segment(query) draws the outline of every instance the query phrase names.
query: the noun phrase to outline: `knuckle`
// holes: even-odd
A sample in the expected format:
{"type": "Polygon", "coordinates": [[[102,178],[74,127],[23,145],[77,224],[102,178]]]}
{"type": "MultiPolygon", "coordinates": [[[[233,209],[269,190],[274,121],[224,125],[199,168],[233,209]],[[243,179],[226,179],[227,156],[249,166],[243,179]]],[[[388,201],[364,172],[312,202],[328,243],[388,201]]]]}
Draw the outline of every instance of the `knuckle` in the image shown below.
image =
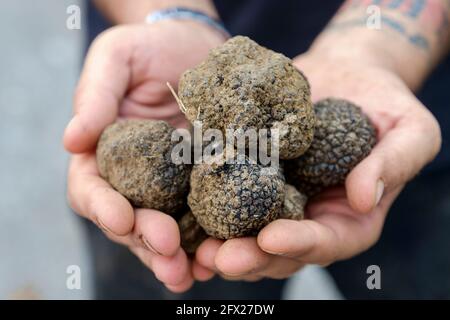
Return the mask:
{"type": "Polygon", "coordinates": [[[68,178],[66,196],[66,200],[69,207],[77,214],[82,216],[80,208],[78,204],[79,202],[77,198],[76,193],[73,188],[75,188],[73,179],[70,174],[69,174],[68,178]]]}
{"type": "Polygon", "coordinates": [[[93,46],[99,45],[103,45],[105,43],[115,42],[114,41],[121,32],[123,28],[122,26],[113,26],[99,33],[92,43],[93,46]]]}
{"type": "Polygon", "coordinates": [[[131,35],[130,31],[129,26],[122,26],[114,26],[100,33],[94,40],[91,46],[91,51],[97,52],[95,51],[109,52],[109,54],[115,57],[122,57],[129,52],[129,46],[124,44],[125,41],[129,41],[131,39],[130,35],[131,35]]]}
{"type": "Polygon", "coordinates": [[[69,207],[78,214],[78,211],[76,206],[75,203],[73,195],[69,188],[67,192],[66,193],[66,200],[69,207]]]}
{"type": "Polygon", "coordinates": [[[441,148],[442,142],[442,135],[441,128],[439,123],[433,114],[424,106],[424,112],[421,116],[418,122],[421,126],[422,133],[426,136],[430,138],[431,142],[430,144],[431,154],[431,159],[435,157],[439,152],[441,148]]]}

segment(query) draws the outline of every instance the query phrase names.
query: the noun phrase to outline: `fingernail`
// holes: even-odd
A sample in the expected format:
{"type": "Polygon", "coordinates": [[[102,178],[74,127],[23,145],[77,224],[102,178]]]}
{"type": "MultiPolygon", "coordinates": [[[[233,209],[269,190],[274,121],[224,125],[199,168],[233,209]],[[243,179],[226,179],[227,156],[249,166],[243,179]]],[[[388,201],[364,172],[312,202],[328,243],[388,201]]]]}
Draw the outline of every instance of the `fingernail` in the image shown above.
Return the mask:
{"type": "Polygon", "coordinates": [[[163,255],[157,251],[143,235],[140,235],[139,237],[147,249],[155,254],[159,255],[163,255]]]}
{"type": "Polygon", "coordinates": [[[264,248],[264,252],[265,252],[272,255],[280,256],[284,257],[288,257],[288,253],[280,252],[276,252],[268,250],[265,250],[264,248]]]}
{"type": "Polygon", "coordinates": [[[96,223],[99,228],[103,231],[107,233],[115,234],[101,221],[101,220],[97,218],[96,221],[98,223],[96,223]]]}
{"type": "Polygon", "coordinates": [[[226,277],[233,277],[231,278],[241,277],[245,276],[250,275],[253,273],[251,272],[235,273],[229,273],[221,272],[219,273],[226,277]]]}
{"type": "Polygon", "coordinates": [[[75,115],[69,122],[67,125],[66,130],[66,132],[68,132],[72,131],[74,126],[75,126],[77,120],[77,116],[75,115]]]}
{"type": "Polygon", "coordinates": [[[376,198],[375,205],[377,206],[381,200],[382,197],[384,192],[384,184],[383,180],[379,179],[377,182],[376,191],[376,198]]]}

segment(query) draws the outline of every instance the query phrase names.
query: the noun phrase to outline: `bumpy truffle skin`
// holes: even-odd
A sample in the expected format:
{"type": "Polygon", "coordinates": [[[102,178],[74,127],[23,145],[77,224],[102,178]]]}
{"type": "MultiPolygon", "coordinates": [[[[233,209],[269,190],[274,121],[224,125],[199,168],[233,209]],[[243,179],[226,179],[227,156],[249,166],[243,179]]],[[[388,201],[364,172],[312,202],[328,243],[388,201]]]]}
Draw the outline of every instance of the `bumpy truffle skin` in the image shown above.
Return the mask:
{"type": "Polygon", "coordinates": [[[293,184],[301,191],[310,196],[320,192],[321,188],[342,184],[350,171],[369,154],[376,142],[376,130],[368,117],[362,112],[361,108],[346,100],[330,98],[315,103],[316,125],[314,139],[310,147],[304,155],[294,160],[286,161],[285,168],[288,173],[289,182],[293,184]]]}
{"type": "Polygon", "coordinates": [[[246,37],[238,36],[229,40],[223,45],[212,50],[206,60],[195,68],[185,72],[180,79],[178,93],[186,108],[186,116],[191,122],[198,120],[202,122],[204,129],[219,129],[225,134],[227,129],[279,129],[280,135],[280,159],[293,159],[303,154],[312,142],[314,129],[315,118],[310,96],[310,87],[305,77],[292,64],[291,59],[260,46],[255,42],[246,37]]]}
{"type": "Polygon", "coordinates": [[[191,211],[187,212],[178,222],[181,238],[181,246],[185,251],[186,253],[190,254],[194,254],[195,252],[202,242],[208,238],[208,236],[201,226],[197,222],[191,211]]]}
{"type": "Polygon", "coordinates": [[[175,143],[171,141],[171,135],[174,129],[164,121],[142,120],[126,120],[126,121],[113,124],[106,128],[99,141],[97,149],[97,162],[100,174],[106,180],[120,193],[126,197],[134,206],[139,207],[156,209],[172,215],[176,214],[185,204],[189,186],[190,166],[182,164],[174,164],[171,160],[171,151],[175,143]]]}
{"type": "Polygon", "coordinates": [[[283,208],[282,212],[279,217],[279,218],[283,219],[300,220],[304,219],[304,212],[307,201],[307,196],[301,193],[292,185],[286,184],[285,187],[285,196],[283,208]]]}
{"type": "Polygon", "coordinates": [[[191,190],[188,197],[188,203],[197,221],[209,235],[219,239],[227,239],[245,236],[256,235],[259,230],[275,219],[281,214],[284,198],[284,178],[280,169],[269,176],[261,165],[251,164],[247,158],[245,163],[239,164],[228,164],[216,165],[200,164],[194,166],[191,176],[191,190]]]}

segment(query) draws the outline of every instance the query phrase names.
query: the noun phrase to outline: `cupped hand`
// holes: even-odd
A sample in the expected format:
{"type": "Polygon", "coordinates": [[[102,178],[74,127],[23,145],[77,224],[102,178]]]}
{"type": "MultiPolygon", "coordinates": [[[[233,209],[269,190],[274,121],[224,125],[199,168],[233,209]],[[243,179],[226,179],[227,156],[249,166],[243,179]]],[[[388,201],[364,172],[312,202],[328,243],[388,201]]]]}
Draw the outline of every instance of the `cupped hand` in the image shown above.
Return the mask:
{"type": "Polygon", "coordinates": [[[176,127],[188,126],[185,118],[166,86],[166,81],[176,85],[182,72],[203,60],[210,49],[224,41],[224,37],[212,29],[197,22],[162,21],[152,25],[137,24],[114,27],[101,34],[93,43],[87,56],[74,99],[74,115],[66,129],[64,137],[65,148],[73,154],[68,175],[68,197],[71,207],[80,215],[91,220],[101,228],[110,239],[127,246],[172,291],[179,292],[187,290],[193,284],[192,266],[200,279],[208,277],[211,272],[200,266],[189,262],[185,253],[180,247],[180,238],[177,223],[172,217],[156,210],[144,209],[134,209],[129,202],[100,177],[95,160],[95,148],[100,135],[106,126],[122,118],[143,118],[164,120],[176,127]]]}
{"type": "Polygon", "coordinates": [[[404,185],[435,157],[440,148],[441,140],[440,128],[434,117],[417,99],[400,78],[386,68],[379,65],[367,63],[353,59],[333,58],[315,53],[309,53],[298,57],[295,61],[296,66],[305,73],[311,84],[313,101],[328,97],[345,98],[361,106],[377,128],[378,143],[367,158],[354,168],[347,178],[344,186],[331,189],[324,192],[310,202],[306,212],[308,218],[302,221],[276,220],[261,230],[257,238],[245,238],[222,241],[209,239],[202,244],[195,256],[199,264],[216,272],[229,279],[254,281],[264,277],[275,278],[286,278],[306,264],[317,264],[325,266],[339,260],[350,258],[368,249],[379,239],[388,210],[404,185]]]}

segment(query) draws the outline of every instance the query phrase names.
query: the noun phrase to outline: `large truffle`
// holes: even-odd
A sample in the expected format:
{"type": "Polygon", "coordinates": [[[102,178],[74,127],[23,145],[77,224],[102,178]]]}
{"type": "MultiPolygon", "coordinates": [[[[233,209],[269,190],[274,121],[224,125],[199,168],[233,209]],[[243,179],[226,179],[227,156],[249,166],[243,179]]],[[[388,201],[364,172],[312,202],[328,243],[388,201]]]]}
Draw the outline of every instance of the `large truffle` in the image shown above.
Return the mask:
{"type": "Polygon", "coordinates": [[[212,50],[205,61],[195,68],[187,71],[183,74],[179,82],[179,96],[184,105],[187,118],[192,122],[200,120],[204,129],[219,129],[225,134],[227,129],[237,130],[258,129],[278,129],[280,134],[280,159],[290,159],[298,157],[306,151],[312,141],[315,121],[310,95],[310,87],[305,77],[293,65],[291,59],[263,47],[246,37],[238,36],[228,40],[225,44],[212,50]]]}
{"type": "Polygon", "coordinates": [[[195,253],[195,252],[202,242],[208,238],[208,236],[201,226],[197,222],[194,216],[190,210],[178,221],[178,225],[180,230],[181,240],[181,246],[185,251],[186,253],[191,254],[195,253]]]}
{"type": "Polygon", "coordinates": [[[97,161],[100,174],[106,180],[119,192],[127,198],[134,206],[139,207],[156,209],[172,215],[178,212],[185,204],[189,186],[190,167],[184,164],[174,164],[171,159],[171,152],[175,142],[171,142],[171,135],[174,129],[164,121],[142,120],[127,120],[110,125],[105,129],[99,141],[97,149],[97,161]]]}
{"type": "Polygon", "coordinates": [[[194,166],[191,176],[191,190],[188,197],[188,203],[197,221],[209,235],[219,239],[227,239],[252,235],[256,235],[259,230],[279,216],[283,205],[285,189],[284,177],[279,169],[266,168],[260,165],[251,163],[247,157],[243,163],[201,164],[194,166]]]}
{"type": "Polygon", "coordinates": [[[316,125],[313,142],[305,154],[294,160],[286,161],[285,166],[289,182],[293,184],[301,191],[309,195],[313,195],[319,192],[324,187],[342,184],[350,171],[369,154],[376,142],[376,130],[367,116],[362,112],[361,108],[346,100],[329,98],[315,103],[316,125]]]}

